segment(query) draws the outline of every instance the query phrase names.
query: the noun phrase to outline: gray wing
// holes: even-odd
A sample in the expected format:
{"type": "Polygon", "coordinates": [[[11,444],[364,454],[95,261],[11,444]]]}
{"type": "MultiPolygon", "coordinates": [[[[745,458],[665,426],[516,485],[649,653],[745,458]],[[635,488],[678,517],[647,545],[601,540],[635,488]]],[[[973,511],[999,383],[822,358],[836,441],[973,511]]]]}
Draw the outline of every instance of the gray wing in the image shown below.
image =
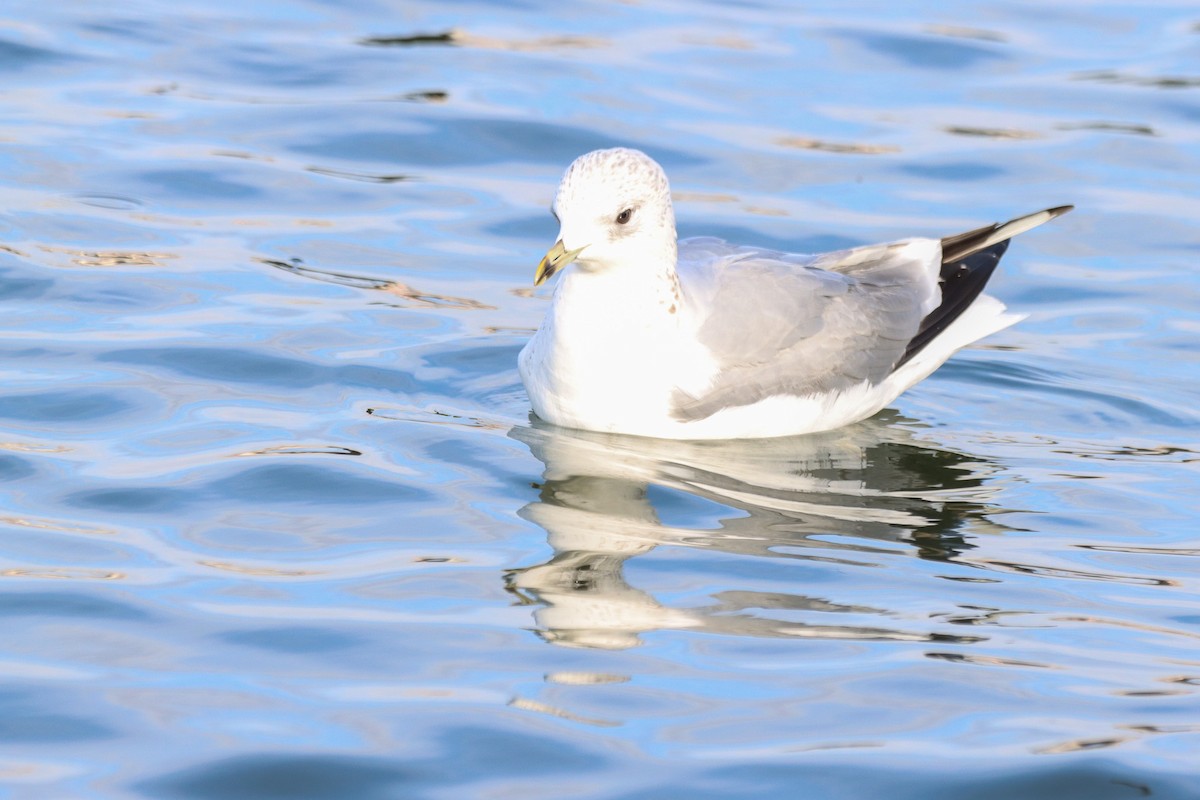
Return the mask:
{"type": "Polygon", "coordinates": [[[676,391],[674,414],[681,420],[703,419],[725,408],[748,405],[777,394],[802,396],[842,390],[865,381],[879,383],[890,374],[919,328],[922,318],[936,307],[941,297],[937,282],[941,258],[935,241],[911,241],[865,247],[814,256],[800,256],[765,250],[733,247],[715,239],[681,241],[680,279],[689,308],[700,315],[699,338],[716,359],[720,371],[707,389],[696,395],[676,391]]]}

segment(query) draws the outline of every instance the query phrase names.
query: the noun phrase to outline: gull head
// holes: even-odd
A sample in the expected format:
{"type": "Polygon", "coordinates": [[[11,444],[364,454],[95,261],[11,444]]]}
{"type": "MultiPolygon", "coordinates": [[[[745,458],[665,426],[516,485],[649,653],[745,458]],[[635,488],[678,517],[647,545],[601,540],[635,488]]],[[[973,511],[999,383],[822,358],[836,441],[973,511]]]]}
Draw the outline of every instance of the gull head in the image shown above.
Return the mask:
{"type": "Polygon", "coordinates": [[[584,273],[604,273],[656,262],[673,270],[676,256],[676,230],[667,176],[655,161],[640,151],[626,148],[614,148],[590,152],[577,158],[567,169],[559,186],[552,210],[561,226],[557,242],[539,263],[534,285],[538,285],[572,262],[584,273]]]}

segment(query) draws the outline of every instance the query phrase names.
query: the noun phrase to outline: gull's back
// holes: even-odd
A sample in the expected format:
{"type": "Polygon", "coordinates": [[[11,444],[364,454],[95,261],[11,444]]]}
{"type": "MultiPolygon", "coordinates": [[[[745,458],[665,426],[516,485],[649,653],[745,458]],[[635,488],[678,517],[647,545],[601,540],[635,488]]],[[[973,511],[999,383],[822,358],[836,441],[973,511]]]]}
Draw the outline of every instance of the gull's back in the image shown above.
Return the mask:
{"type": "Polygon", "coordinates": [[[680,420],[699,421],[727,408],[745,406],[774,395],[803,396],[843,392],[858,384],[882,385],[903,357],[910,342],[920,333],[922,320],[937,308],[942,295],[939,290],[940,250],[937,240],[917,239],[810,256],[732,245],[717,239],[705,238],[680,241],[680,282],[701,343],[709,349],[718,367],[711,386],[697,396],[680,392],[676,399],[676,415],[680,420]]]}

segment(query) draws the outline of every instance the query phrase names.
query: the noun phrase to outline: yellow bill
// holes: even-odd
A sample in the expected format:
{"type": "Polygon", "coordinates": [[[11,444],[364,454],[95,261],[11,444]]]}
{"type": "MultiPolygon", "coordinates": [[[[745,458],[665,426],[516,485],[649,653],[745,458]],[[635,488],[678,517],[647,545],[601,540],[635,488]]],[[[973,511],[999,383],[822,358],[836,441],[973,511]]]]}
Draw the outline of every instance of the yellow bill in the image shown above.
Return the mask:
{"type": "Polygon", "coordinates": [[[566,250],[562,240],[558,240],[555,244],[540,261],[535,274],[534,286],[539,286],[564,267],[576,259],[584,247],[569,251],[566,250]]]}

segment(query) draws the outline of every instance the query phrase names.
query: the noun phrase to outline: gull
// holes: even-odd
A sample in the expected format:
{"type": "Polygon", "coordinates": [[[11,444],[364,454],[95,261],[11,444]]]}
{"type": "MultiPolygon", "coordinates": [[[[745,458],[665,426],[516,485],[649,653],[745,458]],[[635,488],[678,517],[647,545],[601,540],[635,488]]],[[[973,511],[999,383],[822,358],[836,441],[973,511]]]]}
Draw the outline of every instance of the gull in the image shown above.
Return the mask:
{"type": "Polygon", "coordinates": [[[560,224],[558,240],[537,266],[535,286],[571,265],[560,277],[541,326],[521,350],[517,364],[535,416],[560,427],[670,439],[730,439],[779,437],[830,430],[870,417],[943,364],[953,353],[1024,318],[981,292],[1013,237],[1068,212],[1073,206],[1055,207],[941,239],[913,238],[814,255],[793,254],[705,237],[678,240],[668,181],[662,167],[639,150],[616,148],[582,154],[566,169],[551,209],[560,224]]]}

